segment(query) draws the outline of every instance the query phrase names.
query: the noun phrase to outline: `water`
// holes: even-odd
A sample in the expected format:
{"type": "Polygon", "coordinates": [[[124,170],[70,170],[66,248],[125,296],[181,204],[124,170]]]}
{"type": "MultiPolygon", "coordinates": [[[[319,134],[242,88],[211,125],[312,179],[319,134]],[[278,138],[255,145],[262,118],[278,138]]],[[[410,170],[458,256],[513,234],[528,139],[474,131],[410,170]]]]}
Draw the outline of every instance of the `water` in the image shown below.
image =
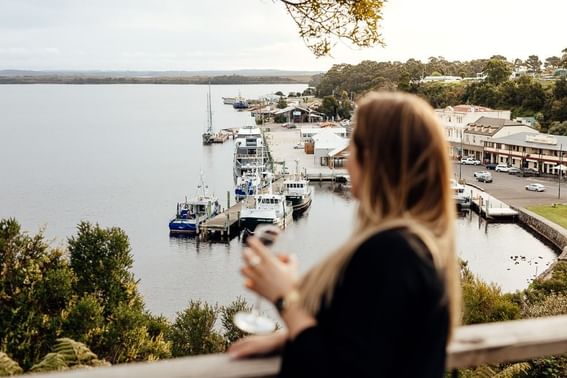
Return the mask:
{"type": "MultiPolygon", "coordinates": [[[[193,239],[168,238],[167,222],[174,215],[176,202],[194,194],[200,171],[204,170],[206,182],[226,206],[226,190],[232,190],[232,141],[219,145],[201,146],[201,135],[206,125],[206,86],[132,85],[59,86],[55,85],[0,85],[0,218],[14,217],[32,234],[45,225],[47,235],[55,246],[64,245],[80,220],[88,220],[106,226],[120,226],[129,235],[135,260],[134,271],[149,310],[171,316],[184,308],[191,298],[226,304],[242,293],[251,301],[254,297],[244,291],[239,273],[241,244],[237,238],[226,244],[200,243],[193,239]]],[[[457,222],[459,254],[468,261],[472,270],[486,280],[497,282],[506,292],[521,289],[534,274],[555,258],[554,251],[514,224],[488,225],[487,234],[474,217],[461,219],[457,222]],[[516,264],[510,259],[511,255],[526,256],[516,264]]],[[[355,205],[348,195],[335,192],[332,186],[315,184],[313,205],[308,214],[289,228],[302,271],[313,265],[349,236],[355,205]]],[[[285,93],[304,90],[305,85],[265,85],[231,86],[211,86],[214,128],[237,127],[254,124],[249,112],[238,112],[223,104],[221,98],[241,95],[252,98],[280,90],[285,93]]]]}

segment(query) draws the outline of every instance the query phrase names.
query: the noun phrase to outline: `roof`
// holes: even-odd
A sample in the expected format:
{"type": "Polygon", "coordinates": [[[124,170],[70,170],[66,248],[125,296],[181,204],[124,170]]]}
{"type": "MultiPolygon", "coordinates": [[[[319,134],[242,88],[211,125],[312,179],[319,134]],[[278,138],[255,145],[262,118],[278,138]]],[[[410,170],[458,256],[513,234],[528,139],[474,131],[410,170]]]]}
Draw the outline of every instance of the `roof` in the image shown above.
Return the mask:
{"type": "Polygon", "coordinates": [[[493,135],[497,132],[504,127],[518,126],[522,126],[532,128],[531,126],[522,123],[501,118],[493,118],[489,117],[481,116],[477,121],[469,123],[465,129],[465,133],[472,134],[489,135],[489,136],[493,135]]]}
{"type": "Polygon", "coordinates": [[[273,114],[277,115],[287,113],[291,111],[298,110],[306,113],[310,113],[312,111],[309,109],[304,108],[297,106],[288,106],[285,108],[276,110],[273,114]]]}
{"type": "Polygon", "coordinates": [[[348,147],[350,142],[348,139],[344,139],[344,145],[338,146],[337,148],[330,152],[328,154],[329,157],[333,157],[339,155],[343,157],[348,157],[350,153],[348,151],[348,147]]]}
{"type": "Polygon", "coordinates": [[[456,112],[490,112],[494,111],[493,109],[486,107],[472,105],[462,104],[461,105],[457,105],[453,107],[447,107],[446,109],[455,111],[456,112]]]}
{"type": "Polygon", "coordinates": [[[506,137],[494,138],[490,142],[527,147],[538,148],[556,151],[563,151],[567,150],[567,136],[552,135],[533,132],[534,133],[524,132],[516,133],[506,137]]]}
{"type": "Polygon", "coordinates": [[[314,141],[314,149],[330,149],[334,150],[343,146],[346,140],[348,146],[348,140],[337,135],[329,129],[323,129],[312,137],[314,141]]]}

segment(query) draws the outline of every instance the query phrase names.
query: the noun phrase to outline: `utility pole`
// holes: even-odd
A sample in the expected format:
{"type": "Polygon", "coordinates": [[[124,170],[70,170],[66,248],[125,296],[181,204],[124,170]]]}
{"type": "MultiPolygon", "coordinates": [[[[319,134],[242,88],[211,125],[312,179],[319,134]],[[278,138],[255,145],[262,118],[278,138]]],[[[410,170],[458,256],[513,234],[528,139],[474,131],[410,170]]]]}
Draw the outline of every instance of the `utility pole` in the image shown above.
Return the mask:
{"type": "Polygon", "coordinates": [[[563,169],[562,160],[562,144],[560,144],[560,153],[559,157],[560,163],[558,169],[559,167],[558,178],[558,198],[560,201],[561,191],[561,185],[562,167],[563,169]]]}
{"type": "MultiPolygon", "coordinates": [[[[465,129],[461,130],[460,141],[460,158],[462,159],[464,158],[463,153],[463,134],[464,130],[465,129]]],[[[461,161],[458,161],[459,165],[459,184],[461,183],[462,175],[462,165],[461,161]]]]}

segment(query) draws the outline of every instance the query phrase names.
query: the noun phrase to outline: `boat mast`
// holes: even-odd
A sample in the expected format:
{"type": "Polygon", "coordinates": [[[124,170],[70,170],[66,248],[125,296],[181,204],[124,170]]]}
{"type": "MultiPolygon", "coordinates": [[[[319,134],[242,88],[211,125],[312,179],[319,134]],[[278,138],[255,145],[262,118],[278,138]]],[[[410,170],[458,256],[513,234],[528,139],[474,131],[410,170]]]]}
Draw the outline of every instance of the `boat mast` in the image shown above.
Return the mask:
{"type": "Polygon", "coordinates": [[[207,104],[207,108],[208,112],[207,119],[208,124],[207,133],[212,135],[213,134],[212,123],[212,110],[211,105],[211,90],[210,81],[209,79],[208,89],[207,104]]]}

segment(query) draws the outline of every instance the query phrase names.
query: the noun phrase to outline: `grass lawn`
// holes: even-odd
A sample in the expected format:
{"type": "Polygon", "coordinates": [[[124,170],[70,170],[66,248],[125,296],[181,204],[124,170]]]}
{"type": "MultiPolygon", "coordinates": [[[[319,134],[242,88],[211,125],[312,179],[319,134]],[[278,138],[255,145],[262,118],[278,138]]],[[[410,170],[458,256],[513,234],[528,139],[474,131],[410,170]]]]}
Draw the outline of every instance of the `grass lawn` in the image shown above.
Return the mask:
{"type": "Polygon", "coordinates": [[[542,216],[555,223],[567,229],[567,205],[562,205],[558,204],[553,207],[553,205],[543,205],[528,207],[527,209],[537,214],[542,216]]]}

